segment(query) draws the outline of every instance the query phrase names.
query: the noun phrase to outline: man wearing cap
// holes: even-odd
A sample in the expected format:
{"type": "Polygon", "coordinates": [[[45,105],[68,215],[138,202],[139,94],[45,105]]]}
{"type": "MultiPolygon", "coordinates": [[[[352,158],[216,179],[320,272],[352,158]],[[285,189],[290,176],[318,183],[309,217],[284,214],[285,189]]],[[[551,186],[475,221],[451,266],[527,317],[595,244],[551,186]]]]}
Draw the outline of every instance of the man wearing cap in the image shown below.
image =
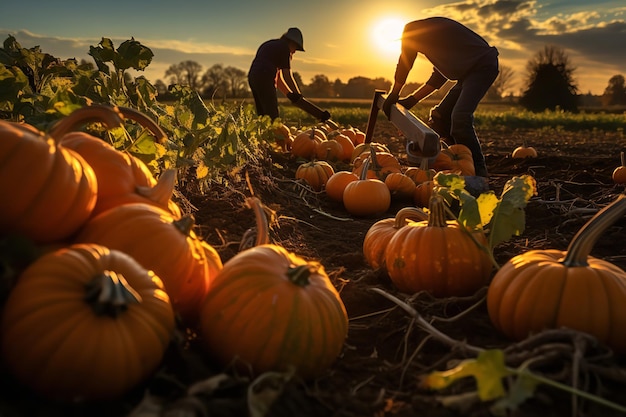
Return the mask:
{"type": "Polygon", "coordinates": [[[499,72],[498,63],[498,51],[475,32],[458,22],[444,17],[433,17],[411,22],[405,25],[402,37],[401,53],[396,68],[393,85],[383,105],[383,110],[389,118],[391,108],[396,102],[409,109],[441,87],[448,80],[457,81],[440,103],[431,110],[429,124],[448,144],[458,143],[466,146],[471,150],[477,176],[487,177],[488,175],[480,143],[474,128],[474,113],[479,103],[495,80],[499,72]],[[399,95],[419,52],[423,54],[433,66],[433,71],[428,81],[409,95],[399,99],[399,95]]]}
{"type": "MultiPolygon", "coordinates": [[[[260,45],[248,73],[248,80],[254,99],[258,116],[267,115],[274,119],[279,118],[278,101],[276,91],[277,87],[294,104],[304,99],[291,70],[291,61],[293,54],[297,51],[304,51],[302,32],[297,28],[291,27],[278,39],[269,40],[260,45]]],[[[323,121],[330,119],[330,114],[326,111],[319,117],[323,121]]]]}

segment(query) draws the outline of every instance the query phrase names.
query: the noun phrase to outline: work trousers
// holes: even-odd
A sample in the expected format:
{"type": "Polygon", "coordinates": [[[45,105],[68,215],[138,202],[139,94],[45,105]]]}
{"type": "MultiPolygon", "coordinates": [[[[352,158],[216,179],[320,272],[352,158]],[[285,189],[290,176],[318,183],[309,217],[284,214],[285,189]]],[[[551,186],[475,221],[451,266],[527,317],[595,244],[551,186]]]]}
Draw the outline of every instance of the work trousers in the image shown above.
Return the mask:
{"type": "Polygon", "coordinates": [[[478,66],[453,86],[439,104],[431,108],[429,123],[433,128],[447,144],[457,143],[467,146],[472,153],[476,175],[485,177],[488,175],[484,156],[482,152],[481,145],[475,130],[474,121],[474,113],[479,103],[495,80],[499,72],[498,66],[497,62],[478,66]]]}

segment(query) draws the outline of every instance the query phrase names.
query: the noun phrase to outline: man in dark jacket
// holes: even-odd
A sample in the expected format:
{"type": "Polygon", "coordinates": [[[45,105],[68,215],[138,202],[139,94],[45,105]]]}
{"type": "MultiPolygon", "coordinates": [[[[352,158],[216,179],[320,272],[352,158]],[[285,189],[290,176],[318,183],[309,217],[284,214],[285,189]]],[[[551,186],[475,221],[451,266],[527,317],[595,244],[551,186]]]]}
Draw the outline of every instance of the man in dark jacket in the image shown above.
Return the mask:
{"type": "MultiPolygon", "coordinates": [[[[291,65],[292,56],[297,51],[304,51],[303,44],[303,37],[301,31],[297,28],[291,27],[280,38],[266,41],[259,47],[248,74],[248,80],[254,99],[258,115],[267,115],[274,119],[279,118],[278,102],[276,89],[280,90],[294,104],[302,103],[303,96],[293,76],[291,65]]],[[[323,121],[330,119],[330,114],[326,111],[316,115],[323,121]]]]}
{"type": "Polygon", "coordinates": [[[442,17],[433,17],[411,22],[405,25],[402,37],[401,53],[396,68],[393,84],[382,109],[389,118],[391,108],[396,102],[409,109],[444,85],[447,80],[457,81],[440,103],[431,109],[429,123],[445,142],[449,144],[458,143],[467,146],[472,152],[477,176],[487,177],[488,175],[480,143],[474,128],[474,113],[479,103],[495,80],[499,72],[497,49],[489,44],[478,34],[456,21],[442,17]],[[430,61],[434,68],[429,80],[408,96],[399,99],[400,93],[419,52],[430,61]]]}

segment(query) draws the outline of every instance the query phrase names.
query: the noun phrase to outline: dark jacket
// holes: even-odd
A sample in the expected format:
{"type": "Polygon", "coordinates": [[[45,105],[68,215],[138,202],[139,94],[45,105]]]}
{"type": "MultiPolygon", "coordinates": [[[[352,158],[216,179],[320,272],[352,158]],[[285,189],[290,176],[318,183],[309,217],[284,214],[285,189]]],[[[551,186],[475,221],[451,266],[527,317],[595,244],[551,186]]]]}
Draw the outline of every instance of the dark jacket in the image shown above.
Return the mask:
{"type": "Polygon", "coordinates": [[[260,45],[250,67],[249,75],[254,77],[263,76],[275,78],[278,69],[289,69],[291,64],[291,54],[288,41],[282,38],[269,40],[260,45]]]}
{"type": "Polygon", "coordinates": [[[402,37],[402,51],[395,71],[395,83],[405,84],[408,74],[414,63],[418,53],[423,54],[434,66],[432,74],[426,84],[438,89],[448,80],[460,80],[476,66],[484,64],[497,63],[498,52],[496,48],[489,45],[483,38],[473,31],[460,23],[444,17],[433,17],[411,22],[405,25],[402,37]]]}

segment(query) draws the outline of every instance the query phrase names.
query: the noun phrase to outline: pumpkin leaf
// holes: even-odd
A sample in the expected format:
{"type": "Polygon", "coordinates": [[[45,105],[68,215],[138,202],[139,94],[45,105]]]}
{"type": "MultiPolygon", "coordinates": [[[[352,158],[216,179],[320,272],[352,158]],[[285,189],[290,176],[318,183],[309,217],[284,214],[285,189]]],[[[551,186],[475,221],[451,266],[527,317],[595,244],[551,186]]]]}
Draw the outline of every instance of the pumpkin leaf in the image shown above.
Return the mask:
{"type": "Polygon", "coordinates": [[[490,223],[489,244],[492,249],[500,243],[507,240],[513,235],[518,236],[522,233],[525,227],[525,216],[524,209],[529,199],[536,194],[536,183],[533,177],[526,175],[515,177],[506,182],[501,196],[500,201],[493,211],[493,217],[490,223]]]}
{"type": "Polygon", "coordinates": [[[426,376],[422,383],[423,386],[433,389],[442,389],[463,378],[472,376],[476,380],[479,398],[483,401],[487,401],[503,397],[506,393],[502,382],[502,378],[509,375],[510,371],[506,367],[504,361],[504,353],[500,350],[495,349],[482,351],[476,359],[471,359],[460,362],[456,367],[446,371],[435,371],[426,376]]]}
{"type": "Polygon", "coordinates": [[[505,416],[510,414],[510,411],[514,411],[528,399],[533,397],[536,389],[540,382],[530,374],[525,372],[519,372],[508,389],[508,393],[505,397],[500,398],[490,407],[490,411],[497,416],[505,416]]]}

